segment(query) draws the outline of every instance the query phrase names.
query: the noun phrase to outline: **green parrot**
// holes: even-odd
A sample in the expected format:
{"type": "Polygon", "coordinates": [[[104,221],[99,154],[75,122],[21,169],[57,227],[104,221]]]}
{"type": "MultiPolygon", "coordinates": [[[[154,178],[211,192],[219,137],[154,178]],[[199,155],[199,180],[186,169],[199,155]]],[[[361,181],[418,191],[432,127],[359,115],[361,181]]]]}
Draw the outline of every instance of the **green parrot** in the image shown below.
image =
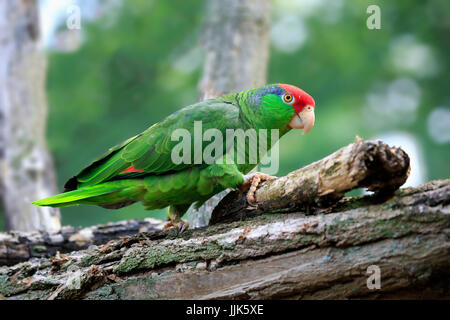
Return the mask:
{"type": "Polygon", "coordinates": [[[209,99],[186,107],[170,115],[141,133],[110,149],[66,182],[64,193],[32,202],[38,206],[63,207],[82,204],[95,205],[114,210],[140,201],[147,210],[159,209],[167,207],[170,220],[166,227],[172,226],[185,229],[187,225],[181,218],[193,202],[198,207],[213,195],[227,188],[248,190],[247,196],[248,202],[254,202],[254,194],[259,182],[275,178],[258,172],[249,178],[243,177],[254,168],[264,155],[259,149],[256,158],[251,160],[250,154],[255,140],[245,139],[244,146],[238,144],[239,139],[225,142],[215,141],[215,148],[210,152],[212,161],[201,157],[208,145],[202,135],[200,141],[196,136],[199,123],[203,131],[213,129],[216,137],[220,136],[225,137],[231,130],[243,132],[265,129],[268,133],[256,137],[258,149],[261,145],[270,147],[274,144],[272,131],[277,129],[279,138],[292,129],[303,129],[303,134],[307,133],[314,124],[314,99],[304,91],[294,86],[285,84],[275,84],[209,99]],[[185,147],[182,161],[174,160],[174,150],[181,145],[185,147]],[[184,140],[180,142],[174,136],[176,132],[185,134],[184,140]]]}

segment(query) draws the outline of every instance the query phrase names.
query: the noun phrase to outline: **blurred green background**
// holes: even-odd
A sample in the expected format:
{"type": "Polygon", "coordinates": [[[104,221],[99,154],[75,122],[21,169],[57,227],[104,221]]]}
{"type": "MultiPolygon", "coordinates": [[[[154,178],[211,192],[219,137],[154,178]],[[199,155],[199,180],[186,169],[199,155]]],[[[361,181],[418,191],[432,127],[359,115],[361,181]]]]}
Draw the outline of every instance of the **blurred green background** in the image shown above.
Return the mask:
{"type": "MultiPolygon", "coordinates": [[[[406,185],[416,185],[432,179],[450,178],[450,83],[449,78],[450,54],[450,2],[446,0],[412,1],[353,0],[274,0],[272,11],[271,46],[268,83],[289,83],[301,87],[316,99],[316,125],[308,135],[302,137],[301,132],[291,132],[280,142],[280,169],[278,175],[282,175],[323,157],[354,140],[356,134],[366,139],[382,139],[391,144],[403,147],[412,157],[412,174],[406,185]],[[370,30],[366,27],[367,7],[376,3],[381,9],[381,30],[370,30]]],[[[196,101],[198,97],[197,84],[201,76],[203,61],[201,35],[205,12],[204,1],[112,1],[70,1],[81,6],[82,22],[81,32],[68,31],[65,25],[67,14],[63,9],[58,24],[55,11],[50,15],[53,0],[42,1],[42,13],[49,61],[48,80],[48,96],[50,111],[48,125],[48,141],[55,160],[59,186],[106,149],[144,130],[150,125],[182,107],[196,101]],[[48,31],[50,18],[54,22],[52,34],[48,31]]],[[[62,209],[63,224],[83,226],[124,219],[165,216],[165,211],[145,212],[140,204],[117,210],[110,210],[88,206],[62,209]]]]}

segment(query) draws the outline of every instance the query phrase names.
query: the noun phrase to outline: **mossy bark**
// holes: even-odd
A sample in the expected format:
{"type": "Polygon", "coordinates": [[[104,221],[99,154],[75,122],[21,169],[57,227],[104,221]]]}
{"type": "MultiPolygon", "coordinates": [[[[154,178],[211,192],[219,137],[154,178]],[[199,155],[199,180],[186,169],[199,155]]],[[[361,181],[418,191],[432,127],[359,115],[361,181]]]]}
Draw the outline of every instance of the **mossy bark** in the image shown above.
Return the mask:
{"type": "Polygon", "coordinates": [[[60,254],[50,258],[33,259],[13,266],[0,268],[0,294],[9,299],[254,299],[290,298],[298,299],[335,298],[450,298],[448,290],[450,263],[450,180],[438,180],[413,188],[400,189],[389,196],[377,194],[342,199],[330,208],[309,216],[304,212],[263,214],[244,220],[191,230],[181,234],[169,230],[145,232],[65,255],[60,254]],[[369,289],[367,285],[369,265],[380,268],[381,289],[369,289]]]}
{"type": "Polygon", "coordinates": [[[165,222],[160,220],[148,218],[141,220],[131,220],[107,223],[107,224],[88,227],[84,228],[68,226],[64,226],[60,231],[52,233],[41,231],[27,232],[11,231],[4,233],[0,233],[0,265],[11,265],[28,260],[32,258],[52,257],[58,252],[65,253],[77,250],[87,249],[90,245],[99,245],[104,244],[111,240],[126,236],[134,235],[140,232],[146,232],[154,230],[160,230],[164,226],[165,222]]]}

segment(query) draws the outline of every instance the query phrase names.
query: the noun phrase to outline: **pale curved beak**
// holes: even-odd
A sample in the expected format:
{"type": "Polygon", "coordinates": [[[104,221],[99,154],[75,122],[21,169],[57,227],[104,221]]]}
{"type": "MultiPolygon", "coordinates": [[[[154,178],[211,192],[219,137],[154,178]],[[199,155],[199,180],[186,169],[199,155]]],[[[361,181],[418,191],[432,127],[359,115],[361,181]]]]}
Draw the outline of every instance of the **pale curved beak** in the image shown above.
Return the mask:
{"type": "Polygon", "coordinates": [[[314,107],[310,106],[306,106],[303,111],[298,114],[294,114],[294,115],[289,123],[289,127],[296,129],[303,129],[303,135],[307,133],[311,130],[314,125],[315,121],[314,107]]]}

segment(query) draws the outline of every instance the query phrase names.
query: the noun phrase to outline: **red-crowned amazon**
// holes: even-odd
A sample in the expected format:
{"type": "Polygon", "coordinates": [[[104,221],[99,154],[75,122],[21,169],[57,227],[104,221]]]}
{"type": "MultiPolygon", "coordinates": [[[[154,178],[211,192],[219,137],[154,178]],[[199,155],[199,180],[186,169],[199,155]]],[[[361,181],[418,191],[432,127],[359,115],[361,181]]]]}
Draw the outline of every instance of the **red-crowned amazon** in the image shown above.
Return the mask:
{"type": "MultiPolygon", "coordinates": [[[[195,136],[195,124],[201,123],[202,130],[214,129],[224,137],[232,130],[238,131],[266,129],[268,133],[263,139],[273,139],[270,133],[272,129],[277,129],[280,137],[293,128],[302,129],[305,135],[314,125],[314,99],[302,90],[294,86],[285,84],[275,84],[209,99],[186,107],[176,112],[139,134],[112,148],[65,183],[65,192],[33,203],[39,206],[64,207],[82,204],[97,205],[114,210],[140,201],[149,210],[169,207],[170,225],[182,224],[181,217],[193,202],[198,206],[215,194],[227,188],[237,188],[244,185],[251,186],[246,198],[251,202],[254,201],[254,193],[260,180],[268,180],[270,176],[257,173],[248,181],[244,181],[244,177],[260,160],[263,155],[258,149],[256,163],[249,161],[250,139],[246,139],[244,149],[245,161],[236,161],[239,154],[237,139],[232,140],[232,144],[220,143],[219,153],[215,148],[211,154],[214,160],[208,162],[198,156],[208,147],[208,142],[201,140],[199,146],[195,136]],[[180,142],[173,139],[173,132],[178,129],[184,129],[190,136],[185,152],[190,152],[190,161],[173,161],[172,151],[180,142]]],[[[265,141],[264,145],[270,147],[275,141],[265,141]]],[[[257,146],[261,145],[259,140],[257,146]]]]}

